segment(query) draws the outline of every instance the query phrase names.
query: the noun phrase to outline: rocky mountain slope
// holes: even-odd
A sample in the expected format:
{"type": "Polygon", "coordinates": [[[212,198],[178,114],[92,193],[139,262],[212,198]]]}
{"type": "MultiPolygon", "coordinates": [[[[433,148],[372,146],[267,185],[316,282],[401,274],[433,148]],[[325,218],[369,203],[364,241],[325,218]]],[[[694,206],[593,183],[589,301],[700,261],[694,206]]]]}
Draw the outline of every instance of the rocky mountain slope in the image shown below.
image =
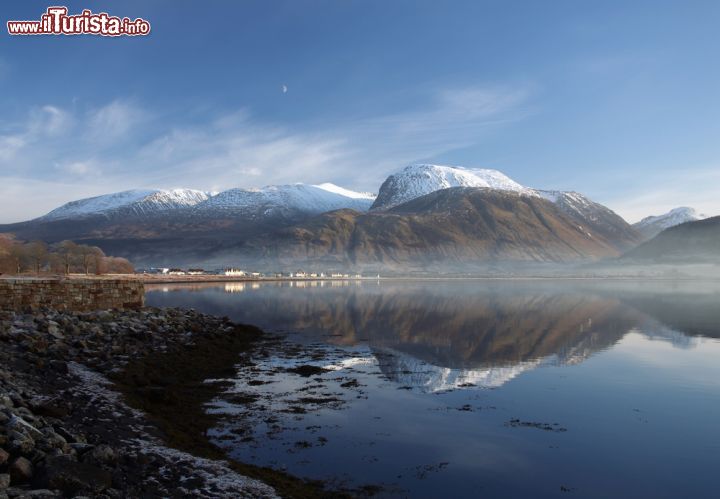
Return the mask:
{"type": "Polygon", "coordinates": [[[589,233],[600,235],[606,239],[615,241],[619,249],[626,249],[640,243],[640,236],[627,222],[608,208],[576,192],[542,190],[523,186],[497,170],[479,169],[469,169],[461,167],[425,164],[409,165],[402,170],[388,177],[381,187],[372,208],[373,211],[386,210],[408,201],[436,191],[453,187],[483,187],[501,191],[513,192],[525,196],[543,198],[555,204],[558,208],[577,221],[578,225],[589,233]]]}
{"type": "Polygon", "coordinates": [[[620,250],[618,242],[602,233],[580,226],[575,218],[564,211],[557,205],[539,196],[528,196],[520,193],[483,188],[457,187],[436,191],[386,210],[363,213],[350,210],[343,210],[324,214],[300,224],[252,239],[243,249],[249,253],[279,262],[305,261],[334,265],[372,268],[374,264],[389,267],[421,267],[433,263],[456,264],[480,264],[490,262],[567,262],[618,255],[620,250]]]}

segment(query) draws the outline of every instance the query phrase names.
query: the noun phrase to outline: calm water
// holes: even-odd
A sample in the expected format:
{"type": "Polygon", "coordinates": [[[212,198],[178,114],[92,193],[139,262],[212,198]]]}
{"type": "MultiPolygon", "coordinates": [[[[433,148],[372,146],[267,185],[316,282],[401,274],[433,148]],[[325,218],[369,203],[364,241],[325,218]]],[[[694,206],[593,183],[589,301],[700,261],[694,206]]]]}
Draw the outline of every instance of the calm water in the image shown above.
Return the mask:
{"type": "Polygon", "coordinates": [[[212,436],[235,458],[284,469],[303,477],[330,479],[342,486],[383,485],[381,496],[438,497],[720,497],[717,469],[720,464],[720,296],[720,286],[698,283],[547,281],[477,281],[387,282],[377,283],[284,283],[156,286],[148,290],[149,305],[191,307],[284,334],[282,343],[264,348],[254,369],[238,370],[235,388],[208,407],[224,416],[212,436]],[[327,369],[307,377],[286,370],[309,365],[327,369]]]}

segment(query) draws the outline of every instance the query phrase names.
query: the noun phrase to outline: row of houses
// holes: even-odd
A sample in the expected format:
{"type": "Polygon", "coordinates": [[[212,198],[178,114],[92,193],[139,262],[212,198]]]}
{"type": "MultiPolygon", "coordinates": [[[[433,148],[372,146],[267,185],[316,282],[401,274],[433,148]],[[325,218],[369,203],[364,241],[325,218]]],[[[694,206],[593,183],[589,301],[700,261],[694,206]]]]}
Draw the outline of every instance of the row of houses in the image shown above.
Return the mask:
{"type": "Polygon", "coordinates": [[[138,271],[144,273],[168,275],[187,275],[191,276],[204,275],[222,275],[230,277],[252,277],[257,278],[264,277],[309,279],[318,278],[345,279],[356,278],[363,278],[359,272],[354,274],[334,272],[307,272],[303,270],[298,270],[294,272],[284,273],[280,272],[267,274],[259,272],[240,269],[231,267],[219,270],[205,270],[201,268],[191,268],[187,269],[175,268],[154,268],[138,271]]]}

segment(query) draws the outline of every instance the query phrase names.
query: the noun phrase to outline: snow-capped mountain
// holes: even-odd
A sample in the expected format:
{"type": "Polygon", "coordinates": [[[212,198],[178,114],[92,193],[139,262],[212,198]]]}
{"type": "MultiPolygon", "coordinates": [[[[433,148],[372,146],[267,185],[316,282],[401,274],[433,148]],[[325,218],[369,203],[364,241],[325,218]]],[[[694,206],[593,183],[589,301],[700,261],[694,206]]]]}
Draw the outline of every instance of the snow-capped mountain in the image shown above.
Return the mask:
{"type": "Polygon", "coordinates": [[[677,225],[688,222],[705,219],[707,215],[697,213],[695,209],[688,207],[678,207],[664,214],[655,216],[649,216],[632,225],[645,236],[644,237],[648,239],[653,237],[664,230],[677,225]]]}
{"type": "Polygon", "coordinates": [[[417,198],[440,190],[458,186],[487,188],[500,191],[508,191],[518,193],[523,196],[540,197],[552,202],[559,209],[577,222],[577,228],[590,237],[599,237],[616,242],[619,248],[628,247],[638,242],[638,235],[628,223],[608,208],[576,192],[542,190],[523,186],[497,170],[479,169],[470,169],[462,167],[424,164],[409,166],[387,178],[381,187],[376,200],[371,209],[375,211],[387,210],[417,198]]]}
{"type": "Polygon", "coordinates": [[[174,189],[170,190],[131,190],[88,198],[70,202],[50,212],[40,219],[44,221],[85,218],[96,215],[102,215],[108,217],[116,215],[126,215],[144,216],[187,208],[195,205],[208,199],[212,194],[203,191],[188,189],[174,189]]]}
{"type": "Polygon", "coordinates": [[[399,172],[389,176],[382,185],[376,200],[371,209],[376,210],[385,210],[419,197],[429,194],[438,190],[454,187],[480,187],[517,192],[530,195],[537,195],[534,191],[519,184],[499,171],[490,169],[471,169],[460,167],[426,164],[416,164],[407,166],[399,172]]]}
{"type": "Polygon", "coordinates": [[[280,215],[289,216],[296,214],[311,215],[340,209],[349,208],[361,211],[368,211],[375,198],[374,194],[356,192],[348,190],[330,183],[316,185],[298,184],[266,186],[260,189],[231,189],[220,193],[199,204],[194,208],[193,212],[204,215],[212,214],[262,216],[280,215]]]}
{"type": "Polygon", "coordinates": [[[537,262],[561,262],[617,256],[639,241],[639,233],[612,211],[574,192],[541,191],[521,185],[499,171],[424,164],[410,166],[386,179],[378,195],[356,192],[329,183],[273,185],[257,189],[231,189],[213,193],[187,189],[126,191],[67,203],[38,219],[0,227],[0,232],[10,232],[25,240],[41,239],[51,243],[66,239],[91,240],[116,255],[129,257],[137,262],[179,262],[178,253],[183,252],[185,261],[206,261],[211,258],[236,259],[238,254],[249,260],[287,262],[333,262],[338,265],[395,268],[435,265],[457,268],[470,262],[474,265],[510,261],[537,262]]]}
{"type": "Polygon", "coordinates": [[[145,218],[160,215],[181,214],[188,217],[199,215],[208,216],[246,215],[254,216],[268,215],[315,214],[345,208],[367,211],[375,199],[373,194],[356,192],[328,183],[317,185],[298,184],[291,185],[267,186],[260,189],[231,189],[218,193],[212,193],[193,189],[151,190],[130,190],[69,202],[41,217],[41,221],[50,221],[86,218],[99,215],[109,218],[118,216],[140,218],[145,218]]]}

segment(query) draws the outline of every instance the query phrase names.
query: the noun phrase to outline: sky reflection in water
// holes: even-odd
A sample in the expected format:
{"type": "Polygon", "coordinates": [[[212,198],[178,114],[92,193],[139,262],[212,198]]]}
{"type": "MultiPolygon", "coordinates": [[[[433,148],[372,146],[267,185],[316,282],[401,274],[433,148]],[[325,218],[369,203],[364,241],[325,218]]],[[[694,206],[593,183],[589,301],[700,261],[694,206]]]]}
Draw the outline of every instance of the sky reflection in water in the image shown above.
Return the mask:
{"type": "Polygon", "coordinates": [[[162,306],[187,306],[287,334],[289,344],[270,352],[254,372],[239,372],[235,392],[260,398],[245,406],[228,394],[211,409],[226,415],[216,432],[217,442],[239,459],[284,468],[299,476],[333,479],[344,485],[383,484],[385,494],[418,497],[712,497],[716,494],[714,471],[720,446],[717,418],[720,414],[720,287],[705,283],[546,281],[475,281],[389,282],[375,283],[239,283],[148,287],[148,304],[162,306]],[[305,378],[282,370],[307,363],[333,369],[320,375],[305,378]],[[251,423],[238,424],[238,413],[250,414],[251,423]]]}

